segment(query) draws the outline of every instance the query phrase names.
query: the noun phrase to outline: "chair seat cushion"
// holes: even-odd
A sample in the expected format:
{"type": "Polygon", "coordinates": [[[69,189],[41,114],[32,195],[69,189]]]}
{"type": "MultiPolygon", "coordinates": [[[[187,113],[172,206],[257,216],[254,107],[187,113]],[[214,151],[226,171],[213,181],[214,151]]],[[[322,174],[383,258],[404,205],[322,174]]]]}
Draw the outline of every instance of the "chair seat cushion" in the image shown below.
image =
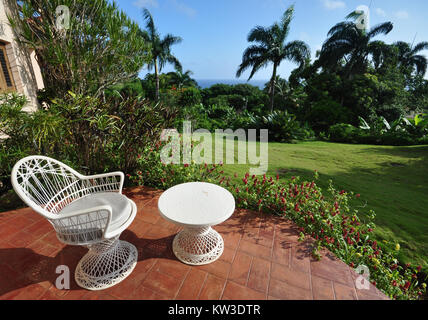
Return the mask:
{"type": "Polygon", "coordinates": [[[107,205],[111,206],[112,210],[112,219],[108,228],[109,231],[118,228],[125,223],[128,219],[132,212],[132,206],[130,202],[127,197],[119,193],[111,192],[104,192],[102,193],[97,193],[89,195],[74,201],[68,205],[63,208],[59,213],[59,215],[67,213],[74,212],[81,210],[103,205],[107,205]]]}

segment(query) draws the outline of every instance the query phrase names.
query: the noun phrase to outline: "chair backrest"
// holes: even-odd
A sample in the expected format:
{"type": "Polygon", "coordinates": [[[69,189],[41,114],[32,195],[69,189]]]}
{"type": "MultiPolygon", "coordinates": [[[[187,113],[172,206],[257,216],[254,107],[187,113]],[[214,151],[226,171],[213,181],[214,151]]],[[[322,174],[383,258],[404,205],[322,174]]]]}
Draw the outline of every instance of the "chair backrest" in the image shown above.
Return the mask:
{"type": "Polygon", "coordinates": [[[11,176],[12,184],[15,191],[24,202],[33,209],[47,218],[52,218],[64,207],[73,201],[84,196],[86,192],[82,185],[81,181],[82,175],[77,172],[68,166],[54,159],[43,156],[29,156],[18,161],[13,168],[11,176]]]}

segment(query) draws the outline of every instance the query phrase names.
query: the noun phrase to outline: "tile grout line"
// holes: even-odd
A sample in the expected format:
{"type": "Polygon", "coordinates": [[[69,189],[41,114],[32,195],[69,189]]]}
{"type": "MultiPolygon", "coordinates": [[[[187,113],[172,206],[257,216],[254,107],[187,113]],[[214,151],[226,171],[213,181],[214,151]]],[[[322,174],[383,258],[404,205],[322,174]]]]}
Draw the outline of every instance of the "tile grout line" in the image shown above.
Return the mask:
{"type": "Polygon", "coordinates": [[[208,277],[208,273],[206,272],[203,283],[202,284],[195,299],[195,300],[199,300],[200,295],[202,291],[204,285],[208,277]]]}
{"type": "Polygon", "coordinates": [[[351,269],[348,265],[347,267],[348,267],[349,276],[350,274],[352,281],[353,279],[353,289],[357,299],[355,300],[360,300],[357,292],[356,283],[352,276],[351,269]]]}
{"type": "Polygon", "coordinates": [[[237,255],[238,249],[240,245],[241,240],[243,237],[239,231],[240,237],[238,243],[234,251],[234,253],[232,261],[229,268],[228,273],[226,277],[224,285],[221,293],[219,301],[220,300],[223,298],[223,297],[226,285],[229,280],[229,275],[230,275],[233,264],[237,255]]]}
{"type": "Polygon", "coordinates": [[[207,281],[209,273],[205,271],[204,270],[205,274],[206,272],[205,277],[200,289],[199,290],[197,297],[195,300],[199,300],[202,290],[203,289],[205,284],[207,281]]]}
{"type": "Polygon", "coordinates": [[[173,300],[177,300],[176,299],[183,285],[189,274],[192,269],[192,267],[190,267],[186,273],[186,274],[183,279],[173,299],[173,300]]]}
{"type": "Polygon", "coordinates": [[[312,296],[312,300],[314,300],[313,284],[312,283],[312,264],[310,260],[309,262],[309,279],[310,291],[312,296]]]}
{"type": "Polygon", "coordinates": [[[331,287],[333,291],[334,300],[337,300],[336,294],[335,290],[334,283],[331,279],[330,281],[331,287]]]}
{"type": "Polygon", "coordinates": [[[251,272],[253,265],[255,257],[253,256],[251,256],[251,260],[250,265],[248,272],[247,278],[245,283],[244,286],[247,287],[248,287],[249,277],[250,279],[251,272]]]}
{"type": "Polygon", "coordinates": [[[268,276],[268,281],[266,291],[266,300],[268,300],[269,294],[270,284],[271,280],[271,276],[273,265],[273,249],[275,244],[276,236],[276,229],[274,225],[273,230],[273,234],[272,247],[272,251],[271,255],[269,271],[268,276]]]}
{"type": "MultiPolygon", "coordinates": [[[[129,296],[133,296],[131,295],[136,291],[139,286],[142,286],[146,289],[149,289],[149,288],[146,287],[142,285],[146,279],[151,272],[152,270],[158,262],[158,258],[154,258],[156,259],[152,266],[150,267],[146,273],[146,274],[140,282],[140,284],[136,286],[129,296]]],[[[150,288],[151,292],[152,290],[150,288]]]]}

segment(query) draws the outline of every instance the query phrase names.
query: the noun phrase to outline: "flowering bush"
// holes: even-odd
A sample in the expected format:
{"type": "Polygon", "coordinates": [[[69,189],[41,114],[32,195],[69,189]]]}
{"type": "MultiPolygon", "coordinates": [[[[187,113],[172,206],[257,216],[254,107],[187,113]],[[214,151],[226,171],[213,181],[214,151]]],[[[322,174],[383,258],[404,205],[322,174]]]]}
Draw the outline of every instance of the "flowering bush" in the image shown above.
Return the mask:
{"type": "MultiPolygon", "coordinates": [[[[398,299],[416,299],[426,293],[426,283],[419,284],[418,274],[421,270],[420,266],[415,268],[408,264],[402,266],[396,258],[399,248],[399,244],[383,242],[379,244],[371,235],[375,227],[373,220],[375,216],[374,212],[370,211],[366,214],[359,214],[358,210],[352,210],[349,205],[349,201],[354,197],[359,198],[360,195],[350,192],[334,190],[331,180],[328,191],[331,196],[325,197],[315,182],[300,182],[298,178],[293,177],[287,184],[273,178],[251,176],[247,173],[240,183],[229,184],[228,188],[234,195],[239,207],[262,211],[282,216],[293,221],[299,226],[302,239],[307,234],[316,239],[313,254],[316,258],[321,258],[318,249],[322,246],[327,248],[342,260],[353,268],[362,265],[367,266],[370,272],[370,281],[391,298],[398,299]]],[[[316,172],[315,178],[319,177],[316,172]]]]}
{"type": "Polygon", "coordinates": [[[161,142],[154,143],[156,144],[146,146],[145,150],[141,154],[137,156],[137,165],[138,169],[134,175],[128,175],[131,181],[137,184],[162,189],[166,189],[172,186],[182,183],[194,181],[207,181],[212,182],[216,181],[220,174],[217,170],[218,166],[199,165],[193,164],[195,163],[180,165],[166,165],[161,162],[160,157],[160,150],[166,144],[161,142]]]}
{"type": "MultiPolygon", "coordinates": [[[[359,198],[359,194],[335,190],[330,180],[329,196],[324,196],[320,187],[313,181],[307,182],[295,177],[285,183],[279,180],[279,175],[275,178],[264,175],[263,177],[251,176],[247,172],[241,180],[235,173],[235,179],[225,176],[221,165],[197,165],[193,164],[175,165],[165,165],[161,163],[159,153],[162,145],[158,143],[146,151],[138,160],[139,169],[134,176],[130,176],[131,180],[139,184],[164,189],[180,183],[192,181],[205,181],[219,184],[228,189],[235,196],[237,207],[260,211],[281,216],[294,222],[299,228],[301,241],[308,235],[315,239],[313,254],[318,259],[322,258],[319,251],[321,246],[327,248],[339,258],[353,268],[361,265],[367,266],[370,272],[370,281],[391,298],[398,299],[417,299],[426,292],[426,283],[420,284],[418,277],[421,267],[416,268],[409,265],[401,265],[396,256],[400,248],[398,243],[377,242],[372,236],[375,225],[373,221],[375,215],[373,211],[361,214],[356,210],[351,209],[349,203],[352,198],[359,198]]],[[[319,174],[315,172],[315,181],[319,174]]]]}

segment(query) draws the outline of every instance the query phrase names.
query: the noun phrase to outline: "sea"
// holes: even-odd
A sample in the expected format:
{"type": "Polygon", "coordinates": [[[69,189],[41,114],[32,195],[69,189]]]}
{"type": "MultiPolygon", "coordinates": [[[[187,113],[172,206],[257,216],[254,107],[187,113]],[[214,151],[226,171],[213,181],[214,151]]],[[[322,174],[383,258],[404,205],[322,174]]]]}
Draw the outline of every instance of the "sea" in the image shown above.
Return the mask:
{"type": "Polygon", "coordinates": [[[263,89],[265,85],[269,80],[251,80],[247,82],[246,80],[240,79],[200,79],[196,80],[199,86],[204,89],[204,88],[208,88],[215,84],[226,84],[230,85],[243,84],[248,84],[259,87],[261,89],[263,89]]]}

